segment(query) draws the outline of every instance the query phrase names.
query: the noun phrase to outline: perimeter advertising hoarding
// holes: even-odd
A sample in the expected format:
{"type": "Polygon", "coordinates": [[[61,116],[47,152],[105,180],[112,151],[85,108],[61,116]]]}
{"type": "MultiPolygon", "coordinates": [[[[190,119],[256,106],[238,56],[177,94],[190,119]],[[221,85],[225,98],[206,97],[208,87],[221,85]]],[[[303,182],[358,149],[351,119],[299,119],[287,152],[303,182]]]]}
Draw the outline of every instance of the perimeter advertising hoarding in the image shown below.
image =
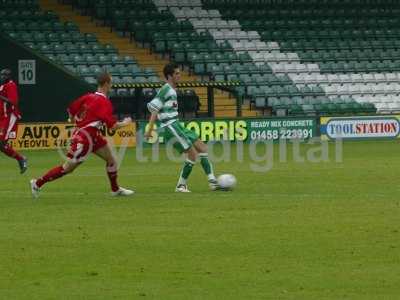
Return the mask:
{"type": "MultiPolygon", "coordinates": [[[[18,129],[15,135],[15,138],[9,141],[14,148],[18,150],[28,150],[51,149],[64,148],[68,146],[68,142],[75,127],[69,123],[23,123],[18,125],[18,129]]],[[[136,124],[132,122],[132,124],[116,131],[106,130],[102,130],[103,135],[106,137],[110,144],[118,147],[123,146],[132,147],[136,145],[136,124]]]]}
{"type": "MultiPolygon", "coordinates": [[[[185,121],[181,122],[185,127],[196,132],[202,141],[239,141],[248,142],[260,140],[299,139],[308,139],[316,136],[316,118],[284,118],[244,119],[239,119],[197,120],[185,121]]],[[[158,141],[163,143],[163,129],[158,129],[153,135],[152,139],[147,142],[152,143],[158,141]]],[[[147,127],[148,121],[143,121],[138,123],[138,129],[142,134],[147,127]]]]}
{"type": "Polygon", "coordinates": [[[322,117],[320,123],[321,125],[320,130],[322,139],[328,140],[334,140],[339,138],[344,139],[391,139],[399,137],[400,129],[400,116],[395,115],[393,116],[374,116],[352,117],[322,117]]]}

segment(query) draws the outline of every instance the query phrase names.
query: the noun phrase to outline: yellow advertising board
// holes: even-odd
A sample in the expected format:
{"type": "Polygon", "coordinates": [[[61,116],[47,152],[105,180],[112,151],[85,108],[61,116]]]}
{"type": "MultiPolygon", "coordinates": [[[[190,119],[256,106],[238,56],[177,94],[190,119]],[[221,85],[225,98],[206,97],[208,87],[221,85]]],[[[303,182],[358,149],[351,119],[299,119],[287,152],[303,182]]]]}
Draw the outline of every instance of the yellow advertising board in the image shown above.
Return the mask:
{"type": "MultiPolygon", "coordinates": [[[[69,140],[74,130],[74,125],[70,123],[22,123],[18,125],[18,131],[15,139],[9,141],[13,147],[18,150],[28,150],[51,149],[64,148],[69,145],[69,140]]],[[[121,147],[121,146],[132,147],[136,146],[136,124],[133,123],[116,131],[107,130],[105,129],[101,130],[103,134],[112,146],[121,147]]]]}

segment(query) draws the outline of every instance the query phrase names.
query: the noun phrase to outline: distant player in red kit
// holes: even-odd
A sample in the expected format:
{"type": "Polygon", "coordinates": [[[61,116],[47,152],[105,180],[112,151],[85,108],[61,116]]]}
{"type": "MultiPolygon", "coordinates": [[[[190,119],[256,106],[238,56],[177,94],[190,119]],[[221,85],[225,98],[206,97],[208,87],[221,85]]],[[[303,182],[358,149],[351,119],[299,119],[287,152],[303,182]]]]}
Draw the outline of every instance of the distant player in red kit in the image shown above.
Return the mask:
{"type": "Polygon", "coordinates": [[[113,116],[113,110],[111,102],[106,96],[111,88],[111,76],[107,73],[103,73],[98,76],[98,87],[97,92],[86,94],[74,101],[68,108],[69,117],[76,125],[76,129],[71,139],[71,145],[67,155],[68,159],[65,163],[52,169],[41,178],[31,180],[31,190],[33,197],[38,198],[41,187],[48,182],[55,180],[71,172],[81,164],[87,157],[92,152],[101,158],[106,162],[106,169],[111,186],[111,196],[129,196],[135,192],[121,187],[117,184],[117,164],[109,146],[99,130],[104,125],[113,130],[126,126],[132,122],[132,118],[125,118],[122,122],[118,122],[113,116]]]}
{"type": "Polygon", "coordinates": [[[0,70],[0,151],[12,158],[16,159],[19,165],[21,175],[27,170],[27,159],[18,153],[8,144],[8,140],[16,138],[17,122],[21,117],[18,107],[18,93],[17,86],[11,77],[11,70],[7,69],[0,70]]]}

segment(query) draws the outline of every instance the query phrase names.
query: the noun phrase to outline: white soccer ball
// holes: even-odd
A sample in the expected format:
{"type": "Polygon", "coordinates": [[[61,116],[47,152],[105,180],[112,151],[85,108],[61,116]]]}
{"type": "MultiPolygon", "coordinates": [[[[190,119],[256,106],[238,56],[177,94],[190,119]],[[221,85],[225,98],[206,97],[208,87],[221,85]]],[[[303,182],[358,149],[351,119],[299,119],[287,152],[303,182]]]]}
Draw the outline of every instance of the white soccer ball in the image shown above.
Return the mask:
{"type": "Polygon", "coordinates": [[[222,190],[232,190],[235,186],[237,182],[237,181],[234,175],[230,174],[221,174],[217,179],[218,184],[222,190]]]}

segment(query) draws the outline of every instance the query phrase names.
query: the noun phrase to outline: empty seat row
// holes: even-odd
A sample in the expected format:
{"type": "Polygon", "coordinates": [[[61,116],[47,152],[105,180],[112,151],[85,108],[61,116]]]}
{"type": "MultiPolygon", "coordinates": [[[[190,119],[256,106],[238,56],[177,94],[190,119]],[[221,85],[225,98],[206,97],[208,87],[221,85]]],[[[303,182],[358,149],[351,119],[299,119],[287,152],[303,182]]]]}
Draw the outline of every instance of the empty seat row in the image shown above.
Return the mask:
{"type": "Polygon", "coordinates": [[[78,27],[75,23],[71,22],[64,22],[64,23],[57,21],[51,21],[53,22],[45,21],[26,21],[28,22],[21,21],[9,22],[11,21],[0,22],[0,29],[1,29],[7,32],[13,31],[20,32],[29,32],[33,31],[44,32],[75,32],[80,31],[78,27]]]}
{"type": "Polygon", "coordinates": [[[156,6],[156,7],[165,9],[172,8],[183,8],[188,7],[192,8],[195,7],[199,7],[199,9],[202,5],[202,4],[201,0],[153,0],[153,1],[156,6]]]}
{"type": "Polygon", "coordinates": [[[44,43],[42,42],[38,43],[28,42],[24,44],[32,49],[37,50],[43,53],[56,55],[59,54],[94,54],[92,55],[101,54],[117,54],[117,49],[113,45],[109,44],[91,43],[89,44],[84,42],[80,42],[74,43],[70,42],[60,43],[56,42],[52,43],[44,43]]]}
{"type": "Polygon", "coordinates": [[[78,0],[73,5],[77,7],[86,11],[87,10],[95,8],[106,8],[110,10],[123,9],[131,10],[136,9],[146,10],[147,9],[151,9],[155,7],[152,0],[115,0],[111,1],[103,0],[94,1],[82,0],[78,0]]]}
{"type": "Polygon", "coordinates": [[[278,30],[282,29],[295,30],[303,29],[310,30],[349,30],[358,29],[362,30],[369,29],[390,29],[399,25],[400,21],[396,18],[375,19],[375,18],[362,19],[358,18],[354,19],[344,18],[324,19],[324,20],[310,18],[292,19],[294,18],[282,19],[284,18],[274,19],[263,17],[259,19],[249,19],[242,15],[240,17],[232,18],[239,20],[242,27],[248,30],[257,30],[261,31],[266,30],[278,30]]]}
{"type": "Polygon", "coordinates": [[[384,83],[388,84],[394,82],[400,82],[400,73],[361,73],[339,74],[323,74],[317,73],[307,74],[301,73],[303,74],[291,74],[290,76],[293,81],[297,83],[312,84],[335,84],[352,83],[350,84],[362,83],[366,84],[370,83],[375,84],[380,83],[384,83]]]}
{"type": "Polygon", "coordinates": [[[257,95],[254,102],[256,107],[260,108],[271,107],[274,111],[281,110],[287,110],[289,114],[293,115],[314,114],[322,115],[339,114],[375,113],[377,109],[374,104],[365,102],[360,104],[350,97],[344,98],[337,97],[333,98],[323,97],[266,97],[263,95],[257,95]]]}
{"type": "Polygon", "coordinates": [[[362,50],[375,49],[399,49],[400,45],[400,40],[347,40],[330,41],[312,40],[307,40],[303,40],[291,41],[279,41],[279,48],[285,51],[306,51],[313,50],[311,51],[326,50],[351,50],[358,49],[362,50]]]}
{"type": "Polygon", "coordinates": [[[279,43],[275,42],[252,41],[244,40],[235,40],[233,41],[229,41],[230,45],[237,51],[240,52],[255,52],[266,51],[271,52],[275,50],[279,51],[282,48],[283,51],[284,47],[281,47],[279,43]]]}
{"type": "MultiPolygon", "coordinates": [[[[242,17],[249,19],[260,19],[258,18],[275,19],[300,18],[322,19],[347,18],[355,17],[362,18],[374,17],[375,18],[388,18],[395,17],[400,11],[400,7],[384,8],[385,7],[377,8],[354,8],[350,9],[342,8],[329,9],[325,8],[307,8],[303,9],[299,8],[295,9],[286,8],[288,9],[270,8],[265,8],[261,7],[250,9],[231,9],[226,6],[224,15],[231,18],[242,17]]],[[[205,6],[210,9],[214,8],[205,6]]]]}
{"type": "Polygon", "coordinates": [[[188,7],[186,8],[171,8],[170,10],[173,15],[179,20],[180,19],[220,19],[221,17],[220,12],[217,10],[205,10],[200,7],[196,7],[192,8],[193,7],[188,7]]]}
{"type": "Polygon", "coordinates": [[[235,29],[231,30],[230,28],[228,29],[220,29],[217,27],[218,29],[210,29],[209,32],[213,37],[216,40],[247,40],[251,41],[252,40],[256,40],[260,39],[260,34],[256,31],[244,31],[235,29]]]}
{"type": "Polygon", "coordinates": [[[326,73],[343,73],[347,72],[356,73],[354,72],[361,73],[389,72],[396,72],[400,71],[400,60],[391,61],[393,60],[383,60],[381,61],[364,61],[356,62],[358,61],[342,62],[333,62],[319,63],[320,71],[326,73]]]}
{"type": "Polygon", "coordinates": [[[187,57],[187,61],[192,64],[199,63],[217,63],[215,64],[224,63],[232,64],[237,63],[243,63],[252,62],[252,59],[248,53],[243,53],[237,54],[234,52],[217,52],[207,53],[205,52],[201,53],[191,52],[187,57]]]}
{"type": "Polygon", "coordinates": [[[221,29],[226,28],[234,30],[235,29],[239,29],[241,28],[239,22],[236,20],[228,20],[226,21],[222,20],[218,20],[207,18],[203,19],[191,19],[193,26],[197,30],[201,30],[216,29],[220,28],[221,29]]]}
{"type": "Polygon", "coordinates": [[[14,39],[19,40],[22,42],[31,42],[35,43],[46,42],[50,43],[53,42],[57,42],[61,43],[66,42],[76,42],[97,43],[97,39],[95,35],[88,33],[83,34],[79,32],[64,32],[60,33],[56,32],[45,33],[34,31],[36,32],[8,32],[8,35],[14,39]]]}
{"type": "MultiPolygon", "coordinates": [[[[121,77],[117,76],[113,76],[112,78],[113,84],[121,84],[142,83],[156,83],[160,82],[159,78],[158,77],[154,77],[136,76],[137,77],[127,76],[121,77]]],[[[79,75],[85,79],[85,80],[91,84],[97,84],[96,76],[96,72],[95,74],[89,73],[85,74],[81,74],[79,75]]]]}
{"type": "Polygon", "coordinates": [[[362,84],[335,84],[324,86],[324,90],[327,95],[352,95],[363,94],[361,95],[370,94],[374,95],[379,94],[400,94],[400,84],[396,83],[392,83],[388,84],[384,83],[374,84],[362,84]]]}
{"type": "Polygon", "coordinates": [[[296,39],[313,40],[317,39],[319,40],[323,39],[328,40],[338,40],[353,39],[355,38],[359,40],[378,39],[383,39],[398,38],[400,35],[400,28],[389,28],[387,29],[359,29],[337,30],[322,30],[314,29],[308,30],[304,29],[290,30],[291,29],[285,30],[284,29],[278,30],[260,30],[260,35],[263,39],[296,40],[296,39]]]}
{"type": "Polygon", "coordinates": [[[78,66],[69,65],[65,66],[71,71],[76,72],[80,74],[84,74],[90,72],[95,74],[103,70],[107,70],[109,72],[114,76],[134,76],[138,75],[147,77],[148,76],[154,76],[155,72],[151,69],[147,69],[142,70],[138,65],[133,64],[127,66],[121,65],[117,66],[107,65],[92,65],[88,67],[87,65],[76,65],[78,66]]]}
{"type": "Polygon", "coordinates": [[[115,54],[107,55],[94,55],[90,54],[82,55],[76,55],[78,54],[70,55],[62,54],[57,56],[57,60],[61,62],[62,64],[67,65],[80,65],[84,64],[89,65],[104,65],[109,64],[114,66],[121,65],[126,65],[124,66],[132,65],[136,65],[137,63],[135,59],[130,56],[125,56],[121,57],[121,56],[115,54]]]}
{"type": "Polygon", "coordinates": [[[56,21],[60,18],[52,11],[29,10],[17,10],[13,9],[9,10],[5,9],[0,9],[0,20],[5,21],[3,20],[12,21],[56,21]]]}
{"type": "Polygon", "coordinates": [[[378,7],[383,3],[389,7],[394,6],[395,2],[383,0],[384,1],[368,0],[202,0],[203,5],[208,7],[231,8],[237,9],[246,8],[257,8],[261,7],[274,8],[312,8],[317,7],[326,8],[330,7],[335,8],[374,8],[378,7]]]}
{"type": "Polygon", "coordinates": [[[385,50],[379,49],[375,50],[371,49],[355,49],[353,50],[341,50],[303,51],[299,51],[295,53],[300,57],[302,61],[324,62],[335,61],[363,61],[386,60],[400,60],[400,49],[389,49],[385,50]]]}

